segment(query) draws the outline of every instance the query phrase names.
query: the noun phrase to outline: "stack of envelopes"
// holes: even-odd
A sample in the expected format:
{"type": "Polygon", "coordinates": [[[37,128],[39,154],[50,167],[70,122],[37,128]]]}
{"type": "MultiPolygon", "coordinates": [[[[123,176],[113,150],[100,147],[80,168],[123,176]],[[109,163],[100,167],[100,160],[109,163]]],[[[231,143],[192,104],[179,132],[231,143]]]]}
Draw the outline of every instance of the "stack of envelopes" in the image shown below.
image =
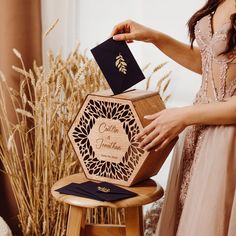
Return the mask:
{"type": "Polygon", "coordinates": [[[127,190],[110,183],[104,182],[96,183],[98,182],[86,181],[88,182],[80,183],[71,183],[61,188],[55,190],[63,194],[74,195],[80,197],[89,198],[101,201],[115,201],[119,200],[136,196],[137,194],[133,192],[127,190]]]}

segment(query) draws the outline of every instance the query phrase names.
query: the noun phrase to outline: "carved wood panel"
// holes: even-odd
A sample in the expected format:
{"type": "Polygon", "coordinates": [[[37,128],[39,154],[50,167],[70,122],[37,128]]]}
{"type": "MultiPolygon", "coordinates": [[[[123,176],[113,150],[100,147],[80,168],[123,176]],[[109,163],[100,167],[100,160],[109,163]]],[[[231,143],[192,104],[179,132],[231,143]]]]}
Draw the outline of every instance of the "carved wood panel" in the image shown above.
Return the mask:
{"type": "Polygon", "coordinates": [[[141,157],[144,152],[142,149],[138,148],[138,142],[136,142],[134,138],[139,132],[139,128],[129,104],[125,104],[117,102],[104,101],[90,99],[72,133],[73,140],[77,145],[80,154],[89,174],[119,180],[128,181],[135,168],[138,164],[141,157]],[[98,148],[101,151],[97,151],[98,148]]]}

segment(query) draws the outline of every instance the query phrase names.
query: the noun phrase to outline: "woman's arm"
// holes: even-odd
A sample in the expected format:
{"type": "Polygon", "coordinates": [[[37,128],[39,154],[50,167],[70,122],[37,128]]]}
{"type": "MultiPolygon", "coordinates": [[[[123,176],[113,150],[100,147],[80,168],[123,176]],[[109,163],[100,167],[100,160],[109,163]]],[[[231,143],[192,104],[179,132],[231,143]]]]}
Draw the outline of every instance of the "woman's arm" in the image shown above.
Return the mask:
{"type": "Polygon", "coordinates": [[[192,71],[201,74],[202,72],[201,57],[199,48],[194,47],[192,50],[190,47],[190,45],[188,45],[176,40],[173,38],[167,35],[157,31],[154,31],[152,37],[152,43],[161,50],[161,51],[172,59],[179,64],[192,71]]]}
{"type": "Polygon", "coordinates": [[[133,42],[133,40],[148,42],[152,43],[157,47],[165,54],[178,63],[183,66],[195,72],[200,74],[202,73],[201,68],[201,57],[199,49],[195,48],[191,49],[189,45],[182,43],[167,35],[160,32],[144,26],[130,20],[117,24],[113,29],[112,34],[114,40],[124,40],[128,42],[133,42]]]}
{"type": "Polygon", "coordinates": [[[145,118],[152,121],[149,125],[144,128],[136,137],[137,140],[143,138],[143,139],[139,146],[147,150],[155,147],[157,149],[165,147],[169,142],[179,135],[187,126],[195,124],[214,125],[225,125],[236,124],[236,96],[232,96],[234,97],[229,98],[224,102],[218,102],[206,104],[201,104],[195,105],[179,108],[166,109],[162,111],[149,116],[145,116],[145,118]]]}
{"type": "Polygon", "coordinates": [[[187,107],[186,108],[186,112],[188,109],[188,114],[186,124],[187,122],[187,125],[197,124],[216,125],[221,125],[236,124],[236,96],[234,96],[227,99],[223,102],[218,102],[206,104],[198,104],[193,106],[187,107]]]}

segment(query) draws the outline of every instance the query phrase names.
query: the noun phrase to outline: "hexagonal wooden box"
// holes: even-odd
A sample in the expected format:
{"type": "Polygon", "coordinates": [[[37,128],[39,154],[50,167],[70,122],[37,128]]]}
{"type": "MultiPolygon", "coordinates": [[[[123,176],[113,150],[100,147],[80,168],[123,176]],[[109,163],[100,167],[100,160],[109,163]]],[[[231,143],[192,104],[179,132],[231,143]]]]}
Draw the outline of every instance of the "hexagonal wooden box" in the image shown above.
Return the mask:
{"type": "Polygon", "coordinates": [[[84,172],[88,179],[104,181],[125,186],[130,186],[145,179],[157,174],[174,145],[176,140],[163,150],[158,152],[152,151],[145,151],[138,147],[139,142],[135,141],[135,137],[149,122],[144,119],[144,115],[152,114],[161,110],[165,107],[158,93],[138,90],[133,90],[117,95],[112,95],[110,89],[102,92],[88,95],[85,100],[72,125],[68,133],[72,144],[79,159],[84,172]]]}

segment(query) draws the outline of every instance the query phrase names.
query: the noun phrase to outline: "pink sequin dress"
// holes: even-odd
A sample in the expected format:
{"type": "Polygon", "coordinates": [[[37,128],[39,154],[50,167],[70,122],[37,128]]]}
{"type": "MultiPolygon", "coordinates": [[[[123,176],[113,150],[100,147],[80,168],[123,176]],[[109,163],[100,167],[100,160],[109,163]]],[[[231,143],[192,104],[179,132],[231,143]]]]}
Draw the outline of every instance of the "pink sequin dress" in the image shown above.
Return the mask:
{"type": "MultiPolygon", "coordinates": [[[[214,126],[194,125],[187,128],[180,139],[175,149],[170,169],[164,204],[157,230],[156,235],[163,236],[236,236],[236,129],[236,125],[226,125],[214,126]]],[[[213,32],[212,21],[212,13],[198,21],[195,27],[195,32],[196,40],[200,49],[202,60],[202,85],[196,97],[194,104],[205,103],[209,103],[219,101],[224,102],[227,98],[236,94],[236,52],[234,51],[226,55],[220,54],[225,50],[227,43],[227,31],[231,25],[230,22],[226,22],[217,32],[213,32]]]]}

